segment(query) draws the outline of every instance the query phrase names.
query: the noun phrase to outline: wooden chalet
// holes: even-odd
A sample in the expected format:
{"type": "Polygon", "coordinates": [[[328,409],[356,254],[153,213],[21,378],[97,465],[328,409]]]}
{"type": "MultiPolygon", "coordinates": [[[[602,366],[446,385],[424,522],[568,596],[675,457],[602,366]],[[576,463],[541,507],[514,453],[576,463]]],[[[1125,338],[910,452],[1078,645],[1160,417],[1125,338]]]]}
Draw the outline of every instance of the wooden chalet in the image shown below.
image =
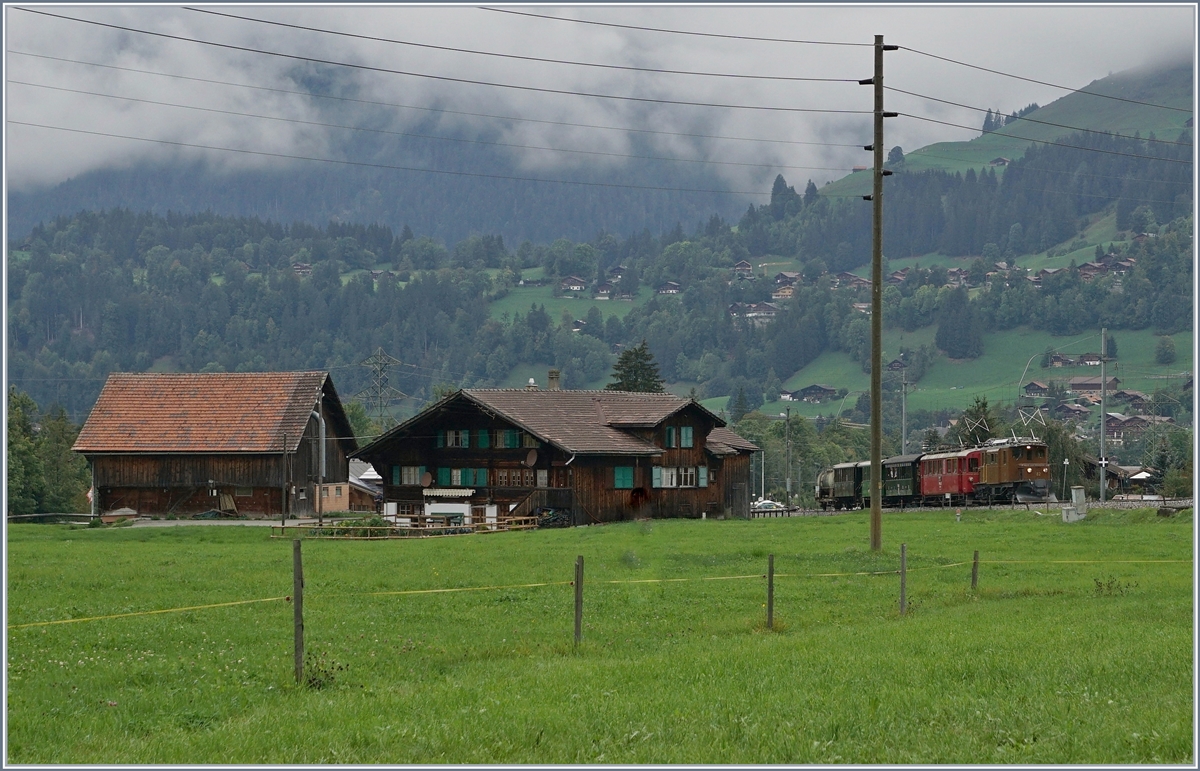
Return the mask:
{"type": "Polygon", "coordinates": [[[670,281],[666,281],[656,289],[656,294],[679,294],[681,291],[681,286],[678,282],[670,281]]]}
{"type": "MultiPolygon", "coordinates": [[[[1098,377],[1074,377],[1069,380],[1068,385],[1068,390],[1077,393],[1098,393],[1101,391],[1102,379],[1098,377]]],[[[1111,392],[1118,390],[1120,379],[1116,377],[1108,377],[1106,380],[1106,389],[1111,392]]]]}
{"type": "Polygon", "coordinates": [[[794,396],[805,402],[816,403],[820,403],[825,400],[835,398],[838,392],[837,389],[827,385],[819,384],[813,384],[804,388],[794,392],[794,396]]]}
{"type": "Polygon", "coordinates": [[[566,276],[560,282],[560,291],[567,292],[581,292],[585,291],[587,287],[587,283],[584,279],[574,276],[566,276]]]}
{"type": "Polygon", "coordinates": [[[435,519],[476,525],[555,513],[566,515],[574,525],[655,517],[749,517],[750,496],[750,455],[759,449],[724,426],[725,422],[696,402],[667,393],[633,393],[593,390],[558,390],[553,378],[549,389],[465,389],[449,395],[353,454],[370,463],[382,475],[386,515],[415,526],[435,519]]]}
{"type": "Polygon", "coordinates": [[[86,457],[92,470],[94,514],[126,507],[142,515],[189,515],[213,510],[252,517],[293,516],[344,509],[316,496],[322,481],[329,496],[348,481],[348,455],[356,449],[355,438],[328,373],[317,371],[291,372],[184,374],[174,373],[113,373],[109,377],[72,449],[86,457]]]}
{"type": "Polygon", "coordinates": [[[1030,397],[1044,397],[1048,395],[1049,391],[1049,386],[1045,382],[1033,380],[1026,384],[1023,388],[1025,396],[1030,397]]]}
{"type": "Polygon", "coordinates": [[[739,260],[733,267],[734,273],[740,276],[749,278],[753,276],[753,266],[748,260],[739,260]]]}

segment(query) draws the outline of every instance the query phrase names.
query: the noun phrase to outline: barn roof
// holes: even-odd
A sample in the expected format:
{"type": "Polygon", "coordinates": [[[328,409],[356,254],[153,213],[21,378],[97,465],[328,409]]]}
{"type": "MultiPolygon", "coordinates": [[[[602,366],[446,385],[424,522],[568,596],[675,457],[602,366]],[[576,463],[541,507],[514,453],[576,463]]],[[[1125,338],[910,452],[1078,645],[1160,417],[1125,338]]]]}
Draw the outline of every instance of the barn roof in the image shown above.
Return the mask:
{"type": "Polygon", "coordinates": [[[327,411],[335,425],[329,427],[329,436],[353,437],[328,373],[320,371],[223,373],[111,373],[73,447],[76,452],[201,453],[281,452],[286,436],[289,452],[297,448],[312,411],[325,394],[327,411]]]}
{"type": "MultiPolygon", "coordinates": [[[[720,427],[725,421],[693,400],[666,393],[637,393],[596,390],[467,389],[451,395],[431,406],[356,453],[356,457],[365,457],[379,446],[404,436],[420,423],[443,411],[451,412],[464,401],[479,409],[502,418],[539,439],[570,453],[585,455],[659,455],[662,449],[630,433],[628,429],[653,427],[689,406],[707,415],[720,427]]],[[[735,437],[750,448],[758,449],[726,429],[721,438],[735,437]]],[[[744,448],[725,442],[734,452],[744,448]]]]}

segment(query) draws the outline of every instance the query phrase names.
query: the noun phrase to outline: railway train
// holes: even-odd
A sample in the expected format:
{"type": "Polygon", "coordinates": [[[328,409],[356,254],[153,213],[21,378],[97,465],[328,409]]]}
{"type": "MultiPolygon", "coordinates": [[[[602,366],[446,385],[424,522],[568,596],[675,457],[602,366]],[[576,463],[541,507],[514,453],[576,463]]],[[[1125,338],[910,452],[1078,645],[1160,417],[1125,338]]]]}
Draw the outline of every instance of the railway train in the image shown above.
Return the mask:
{"type": "MultiPolygon", "coordinates": [[[[1056,500],[1051,491],[1048,446],[1035,437],[1013,437],[988,440],[982,445],[956,450],[895,456],[882,460],[883,482],[882,507],[892,507],[942,505],[962,505],[1019,502],[1044,502],[1056,500]]],[[[818,477],[816,494],[822,509],[849,509],[870,506],[870,460],[838,464],[821,472],[818,477]]]]}

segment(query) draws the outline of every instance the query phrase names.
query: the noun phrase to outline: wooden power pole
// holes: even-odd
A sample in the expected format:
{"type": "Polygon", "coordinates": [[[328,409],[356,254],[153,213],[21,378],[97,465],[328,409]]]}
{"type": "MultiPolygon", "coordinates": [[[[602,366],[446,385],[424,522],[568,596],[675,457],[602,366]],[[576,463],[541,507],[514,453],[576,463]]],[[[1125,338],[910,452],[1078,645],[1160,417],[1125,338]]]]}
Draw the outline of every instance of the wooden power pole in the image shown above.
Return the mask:
{"type": "Polygon", "coordinates": [[[865,149],[873,151],[873,183],[872,194],[865,197],[873,202],[871,279],[872,285],[871,334],[872,355],[871,361],[870,510],[870,545],[872,552],[882,550],[882,427],[882,283],[883,177],[893,172],[883,170],[884,154],[883,121],[885,117],[895,117],[897,113],[885,113],[883,109],[883,52],[891,50],[898,50],[898,46],[884,46],[882,35],[876,35],[874,46],[874,77],[859,84],[874,86],[874,131],[873,144],[865,149]]]}

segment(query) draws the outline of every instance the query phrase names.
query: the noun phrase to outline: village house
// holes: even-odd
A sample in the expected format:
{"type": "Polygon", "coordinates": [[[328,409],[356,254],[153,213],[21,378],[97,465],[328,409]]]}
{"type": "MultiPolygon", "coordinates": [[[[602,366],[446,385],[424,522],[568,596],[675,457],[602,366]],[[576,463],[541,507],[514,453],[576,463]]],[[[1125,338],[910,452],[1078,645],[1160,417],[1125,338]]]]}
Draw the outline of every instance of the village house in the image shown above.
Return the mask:
{"type": "Polygon", "coordinates": [[[870,315],[872,307],[871,303],[863,302],[852,303],[852,307],[854,311],[865,314],[870,315]]]}
{"type": "Polygon", "coordinates": [[[1079,276],[1083,282],[1090,282],[1098,276],[1107,274],[1109,270],[1108,266],[1097,262],[1086,262],[1078,267],[1079,276]]]}
{"type": "Polygon", "coordinates": [[[1105,437],[1115,444],[1123,444],[1125,440],[1136,441],[1152,425],[1164,423],[1174,424],[1173,419],[1168,417],[1143,415],[1123,415],[1119,413],[1107,413],[1105,417],[1105,437]]]}
{"type": "Polygon", "coordinates": [[[910,268],[904,268],[904,269],[891,272],[886,280],[886,283],[893,286],[901,286],[905,281],[910,268]]]}
{"type": "Polygon", "coordinates": [[[1044,397],[1048,395],[1048,385],[1041,381],[1031,381],[1023,387],[1025,396],[1030,397],[1044,397]]]}
{"type": "Polygon", "coordinates": [[[1054,407],[1051,413],[1056,418],[1064,421],[1068,420],[1085,421],[1090,415],[1090,411],[1086,408],[1082,406],[1068,402],[1064,402],[1054,407]]]}
{"type": "Polygon", "coordinates": [[[1140,411],[1145,408],[1150,399],[1148,395],[1142,392],[1134,390],[1123,389],[1114,392],[1108,396],[1115,402],[1122,402],[1128,405],[1129,409],[1136,411],[1140,411]]]}
{"type": "Polygon", "coordinates": [[[739,260],[733,267],[734,274],[739,278],[753,278],[753,266],[748,260],[739,260]]]}
{"type": "MultiPolygon", "coordinates": [[[[1102,379],[1098,377],[1075,377],[1070,379],[1068,383],[1068,390],[1075,393],[1099,393],[1101,390],[1102,379]]],[[[1120,381],[1118,377],[1107,377],[1107,382],[1106,389],[1111,392],[1116,391],[1120,381]]]]}
{"type": "Polygon", "coordinates": [[[773,300],[781,301],[793,299],[795,296],[796,288],[792,285],[789,284],[781,286],[772,292],[771,296],[773,300]]]}
{"type": "Polygon", "coordinates": [[[310,263],[294,262],[291,267],[296,275],[302,277],[306,277],[311,276],[312,268],[310,263]]]}
{"type": "Polygon", "coordinates": [[[1008,165],[1012,162],[1010,159],[1003,157],[998,157],[993,159],[989,162],[989,166],[998,167],[1003,167],[1008,165]]]}
{"type": "Polygon", "coordinates": [[[761,303],[733,303],[728,307],[728,312],[731,317],[747,319],[756,326],[764,326],[778,314],[780,308],[773,303],[763,302],[761,303]]]}
{"type": "Polygon", "coordinates": [[[679,294],[681,290],[681,286],[679,283],[672,281],[665,282],[656,289],[656,293],[662,295],[670,295],[679,294]]]}
{"type": "Polygon", "coordinates": [[[91,468],[96,514],[127,507],[142,515],[189,515],[213,510],[252,517],[294,516],[336,510],[329,498],[348,481],[347,455],[357,449],[354,436],[328,372],[309,371],[246,373],[114,373],[109,376],[72,449],[85,457],[91,468]]]}
{"type": "Polygon", "coordinates": [[[614,288],[612,284],[608,282],[603,282],[595,287],[594,291],[596,299],[610,299],[614,288]]]}
{"type": "Polygon", "coordinates": [[[1079,365],[1088,366],[1099,366],[1101,363],[1101,356],[1096,353],[1084,353],[1079,356],[1078,363],[1079,365]]]}
{"type": "Polygon", "coordinates": [[[585,280],[575,276],[566,276],[560,282],[560,291],[565,292],[582,292],[586,290],[587,284],[585,280]]]}
{"type": "Polygon", "coordinates": [[[799,395],[799,400],[811,403],[818,404],[825,400],[837,397],[837,389],[823,384],[813,384],[794,393],[799,395]]]}
{"type": "Polygon", "coordinates": [[[801,280],[801,274],[797,272],[784,271],[777,274],[774,278],[774,284],[781,287],[786,286],[792,286],[801,280]]]}
{"type": "Polygon", "coordinates": [[[886,365],[886,369],[890,371],[898,371],[906,369],[907,365],[899,357],[891,361],[886,365]]]}
{"type": "Polygon", "coordinates": [[[1049,366],[1057,368],[1067,366],[1074,366],[1074,360],[1066,356],[1054,352],[1049,359],[1049,366]]]}
{"type": "Polygon", "coordinates": [[[607,272],[608,278],[612,281],[618,281],[625,276],[628,269],[625,265],[617,265],[610,268],[607,272]]]}
{"type": "Polygon", "coordinates": [[[432,520],[498,524],[510,518],[540,516],[550,512],[566,514],[575,525],[653,517],[749,517],[750,455],[759,449],[724,426],[726,422],[694,401],[671,394],[559,389],[558,371],[550,371],[549,389],[464,389],[448,396],[391,430],[353,455],[369,462],[382,477],[386,514],[413,525],[432,520]]]}
{"type": "Polygon", "coordinates": [[[870,288],[871,284],[870,280],[856,275],[849,272],[841,272],[835,275],[835,286],[841,288],[852,288],[857,289],[870,288]]]}

